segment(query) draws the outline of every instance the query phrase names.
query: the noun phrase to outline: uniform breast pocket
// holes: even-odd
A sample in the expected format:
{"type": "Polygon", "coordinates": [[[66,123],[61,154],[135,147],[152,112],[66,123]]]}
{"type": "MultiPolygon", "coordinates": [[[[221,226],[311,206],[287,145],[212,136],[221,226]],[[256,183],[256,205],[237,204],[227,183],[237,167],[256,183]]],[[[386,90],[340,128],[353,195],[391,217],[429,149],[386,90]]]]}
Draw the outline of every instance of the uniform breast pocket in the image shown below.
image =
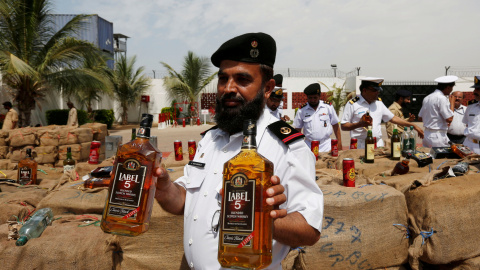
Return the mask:
{"type": "Polygon", "coordinates": [[[478,114],[469,114],[468,119],[468,125],[470,126],[474,126],[479,124],[480,122],[480,115],[478,114]]]}
{"type": "Polygon", "coordinates": [[[320,116],[319,117],[320,123],[321,125],[326,127],[326,125],[327,127],[329,123],[330,125],[330,120],[329,115],[322,115],[320,116]]]}
{"type": "Polygon", "coordinates": [[[206,172],[202,169],[194,167],[188,165],[187,171],[189,176],[186,182],[186,190],[185,211],[185,215],[188,217],[192,212],[199,193],[199,191],[206,177],[206,172]]]}
{"type": "Polygon", "coordinates": [[[312,131],[313,127],[313,116],[311,116],[309,117],[304,119],[304,129],[308,131],[312,131]]]}

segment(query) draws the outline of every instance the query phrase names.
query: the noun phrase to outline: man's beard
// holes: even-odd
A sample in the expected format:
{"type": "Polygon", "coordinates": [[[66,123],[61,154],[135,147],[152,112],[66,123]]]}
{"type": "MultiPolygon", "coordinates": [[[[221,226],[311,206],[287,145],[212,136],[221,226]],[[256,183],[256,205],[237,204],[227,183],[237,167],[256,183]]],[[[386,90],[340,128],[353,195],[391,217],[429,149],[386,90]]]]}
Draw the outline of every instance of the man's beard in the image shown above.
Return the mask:
{"type": "Polygon", "coordinates": [[[225,94],[219,98],[216,98],[216,109],[215,120],[219,128],[229,133],[230,134],[234,134],[243,130],[243,124],[244,120],[251,119],[256,120],[260,117],[263,112],[265,106],[264,93],[263,89],[258,92],[254,99],[248,102],[246,102],[244,98],[239,95],[238,96],[234,93],[225,94]],[[227,107],[223,104],[226,99],[235,100],[241,103],[241,105],[233,108],[227,107]]]}

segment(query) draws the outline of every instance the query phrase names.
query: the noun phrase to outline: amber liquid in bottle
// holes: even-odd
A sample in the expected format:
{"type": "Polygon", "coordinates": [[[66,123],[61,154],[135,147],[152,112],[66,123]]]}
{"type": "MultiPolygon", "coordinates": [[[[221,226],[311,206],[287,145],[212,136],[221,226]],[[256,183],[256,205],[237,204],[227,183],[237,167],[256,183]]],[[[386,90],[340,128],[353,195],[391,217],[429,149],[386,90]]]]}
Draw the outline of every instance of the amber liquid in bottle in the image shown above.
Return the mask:
{"type": "Polygon", "coordinates": [[[374,163],[374,156],[375,142],[372,135],[372,127],[370,126],[368,127],[367,136],[365,142],[365,162],[368,163],[374,163]]]}
{"type": "Polygon", "coordinates": [[[109,187],[111,180],[110,178],[88,178],[84,183],[84,187],[87,188],[94,189],[92,188],[105,187],[109,187]]]}
{"type": "Polygon", "coordinates": [[[449,142],[449,143],[451,146],[452,151],[457,154],[460,158],[465,158],[465,157],[473,154],[473,152],[468,148],[461,144],[456,144],[450,141],[449,142]]]}
{"type": "Polygon", "coordinates": [[[257,153],[255,140],[256,130],[255,121],[246,120],[244,124],[244,139],[240,153],[224,164],[223,188],[224,192],[221,211],[218,256],[218,260],[222,267],[241,269],[263,269],[270,265],[272,258],[273,220],[270,216],[273,207],[266,204],[266,191],[272,184],[270,180],[273,174],[273,163],[257,153]]]}
{"type": "Polygon", "coordinates": [[[391,139],[391,159],[394,160],[400,160],[401,154],[401,139],[399,135],[398,134],[397,126],[395,124],[393,128],[393,133],[391,139]]]}
{"type": "Polygon", "coordinates": [[[110,182],[108,195],[106,201],[101,223],[102,231],[110,233],[131,236],[136,236],[148,230],[154,200],[156,179],[153,175],[153,171],[160,165],[162,153],[149,142],[150,133],[150,129],[153,119],[152,115],[143,114],[141,123],[137,135],[136,139],[120,146],[117,151],[112,173],[112,177],[110,182]]]}
{"type": "Polygon", "coordinates": [[[26,149],[26,156],[24,159],[20,160],[18,164],[17,176],[17,183],[24,185],[28,184],[32,184],[36,185],[37,183],[37,163],[33,158],[31,153],[31,149],[27,148],[29,149],[26,149]]]}
{"type": "Polygon", "coordinates": [[[409,160],[407,157],[400,162],[398,162],[392,171],[391,176],[398,174],[399,175],[405,174],[409,172],[409,160]]]}
{"type": "Polygon", "coordinates": [[[373,120],[369,113],[369,111],[368,111],[362,116],[362,120],[368,123],[370,124],[368,125],[372,125],[373,120]]]}

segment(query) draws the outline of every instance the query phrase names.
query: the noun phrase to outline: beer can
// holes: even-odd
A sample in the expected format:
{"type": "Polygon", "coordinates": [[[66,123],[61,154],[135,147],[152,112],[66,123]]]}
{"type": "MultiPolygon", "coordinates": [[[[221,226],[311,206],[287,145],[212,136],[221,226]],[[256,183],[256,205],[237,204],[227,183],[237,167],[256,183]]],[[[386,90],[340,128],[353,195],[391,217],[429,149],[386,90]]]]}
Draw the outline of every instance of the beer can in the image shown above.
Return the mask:
{"type": "Polygon", "coordinates": [[[336,139],[331,139],[331,154],[332,156],[337,157],[338,155],[338,140],[336,139]]]}
{"type": "Polygon", "coordinates": [[[99,151],[101,144],[101,142],[99,141],[92,141],[91,144],[90,148],[90,152],[88,160],[89,165],[90,164],[98,164],[99,162],[99,151]]]}
{"type": "Polygon", "coordinates": [[[374,149],[378,148],[377,147],[377,138],[375,137],[373,137],[374,141],[374,149]]]}
{"type": "Polygon", "coordinates": [[[188,146],[189,160],[193,160],[196,152],[196,144],[195,140],[189,140],[188,142],[188,146]]]}
{"type": "Polygon", "coordinates": [[[344,186],[349,187],[355,187],[355,169],[354,162],[353,158],[346,158],[344,159],[343,160],[343,182],[344,186]]]}
{"type": "Polygon", "coordinates": [[[175,161],[179,161],[183,160],[183,156],[182,143],[180,140],[175,140],[174,143],[175,161]]]}
{"type": "Polygon", "coordinates": [[[350,149],[357,149],[357,139],[355,138],[351,138],[350,147],[350,149]]]}
{"type": "Polygon", "coordinates": [[[317,140],[312,140],[311,145],[311,149],[314,154],[316,158],[316,160],[318,160],[319,152],[319,143],[321,143],[317,140]]]}

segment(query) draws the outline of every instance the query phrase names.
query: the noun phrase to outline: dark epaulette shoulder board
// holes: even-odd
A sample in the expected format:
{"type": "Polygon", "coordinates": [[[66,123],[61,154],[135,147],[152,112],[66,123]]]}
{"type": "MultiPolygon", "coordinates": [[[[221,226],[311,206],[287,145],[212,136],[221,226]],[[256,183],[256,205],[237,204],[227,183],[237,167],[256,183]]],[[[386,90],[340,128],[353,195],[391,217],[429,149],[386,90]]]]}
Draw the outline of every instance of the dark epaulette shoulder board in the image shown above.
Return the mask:
{"type": "Polygon", "coordinates": [[[359,99],[358,95],[357,97],[354,98],[349,100],[350,103],[352,104],[358,101],[359,99]]]}
{"type": "Polygon", "coordinates": [[[304,103],[304,104],[299,107],[301,108],[305,108],[303,107],[307,106],[308,103],[304,103]]]}
{"type": "Polygon", "coordinates": [[[305,137],[302,133],[298,131],[294,128],[285,122],[283,121],[278,121],[268,125],[268,129],[280,139],[281,141],[287,145],[305,137]]]}
{"type": "Polygon", "coordinates": [[[218,128],[218,126],[214,126],[211,128],[206,130],[199,134],[202,136],[206,136],[205,135],[208,131],[213,130],[218,128]]]}
{"type": "Polygon", "coordinates": [[[473,99],[469,101],[467,105],[471,105],[477,103],[478,101],[474,99],[473,99]]]}
{"type": "Polygon", "coordinates": [[[382,101],[382,100],[379,96],[377,99],[378,101],[382,101]]]}

